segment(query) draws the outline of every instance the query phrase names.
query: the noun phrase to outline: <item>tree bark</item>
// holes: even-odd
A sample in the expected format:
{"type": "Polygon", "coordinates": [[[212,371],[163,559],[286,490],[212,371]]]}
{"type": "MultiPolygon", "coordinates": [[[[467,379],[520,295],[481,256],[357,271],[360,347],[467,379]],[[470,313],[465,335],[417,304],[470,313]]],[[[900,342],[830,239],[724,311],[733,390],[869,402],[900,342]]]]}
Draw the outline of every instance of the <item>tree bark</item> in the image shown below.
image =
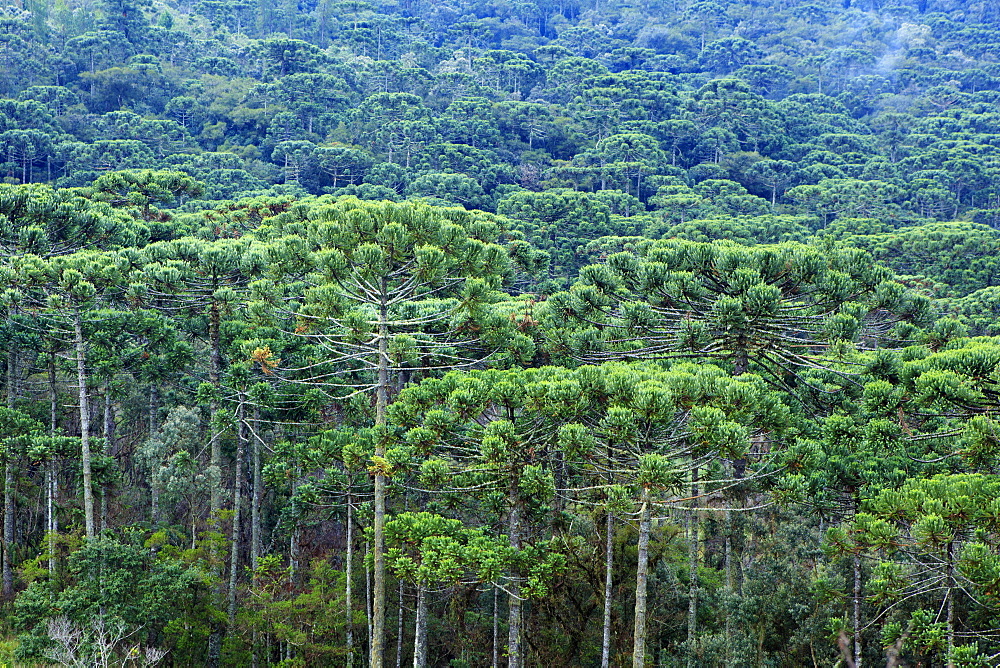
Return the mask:
{"type": "Polygon", "coordinates": [[[369,650],[373,644],[373,626],[372,621],[373,617],[372,604],[372,593],[371,570],[367,565],[370,548],[370,542],[365,540],[365,555],[364,559],[365,567],[365,599],[367,622],[367,632],[368,636],[369,650]]]}
{"type": "Polygon", "coordinates": [[[345,565],[346,587],[345,596],[346,618],[346,634],[347,668],[353,668],[354,658],[353,613],[352,609],[353,603],[352,597],[353,557],[353,503],[349,486],[347,497],[347,528],[345,565]]]}
{"type": "MultiPolygon", "coordinates": [[[[209,379],[216,392],[220,386],[221,352],[220,347],[220,312],[218,304],[213,301],[209,311],[208,328],[209,343],[210,349],[209,379]]],[[[221,474],[222,454],[220,437],[215,432],[214,424],[219,408],[217,398],[213,398],[210,405],[210,466],[221,474]]],[[[221,507],[223,486],[220,479],[218,484],[212,485],[210,496],[210,524],[215,524],[221,507]]]]}
{"type": "MultiPolygon", "coordinates": [[[[521,573],[515,568],[511,575],[508,597],[509,602],[508,657],[508,668],[522,668],[523,660],[521,645],[521,619],[522,611],[521,588],[521,573]]],[[[511,547],[516,551],[521,550],[522,508],[517,482],[520,476],[512,476],[508,492],[508,501],[510,509],[508,520],[508,536],[511,547]]]]}
{"type": "MultiPolygon", "coordinates": [[[[58,524],[56,510],[58,499],[58,473],[55,453],[51,452],[49,460],[47,474],[47,523],[49,556],[48,567],[50,578],[55,574],[55,536],[58,531],[58,524]]],[[[47,366],[48,378],[48,388],[50,407],[50,417],[49,432],[51,436],[55,436],[58,428],[58,398],[56,382],[55,354],[50,352],[47,366]]]]}
{"type": "Polygon", "coordinates": [[[853,557],[853,632],[854,654],[855,664],[856,668],[861,668],[862,664],[861,621],[861,573],[860,556],[856,553],[853,557]]]}
{"type": "MultiPolygon", "coordinates": [[[[301,548],[300,541],[301,531],[298,516],[292,520],[294,522],[289,539],[289,585],[293,587],[299,582],[300,570],[300,558],[301,548]]],[[[293,489],[293,494],[295,493],[295,489],[293,489]]]]}
{"type": "Polygon", "coordinates": [[[414,660],[413,664],[414,668],[426,668],[427,664],[427,607],[426,584],[418,582],[417,587],[416,619],[415,626],[414,653],[414,660]]]}
{"type": "Polygon", "coordinates": [[[493,626],[492,659],[491,668],[498,668],[499,664],[499,622],[498,587],[493,587],[493,626]]]}
{"type": "Polygon", "coordinates": [[[105,439],[105,446],[107,454],[111,456],[115,456],[115,433],[114,410],[111,394],[111,388],[108,382],[105,386],[102,433],[105,439]]]}
{"type": "Polygon", "coordinates": [[[151,384],[149,394],[148,421],[148,430],[150,438],[157,431],[158,427],[157,421],[158,403],[158,390],[155,384],[151,384]]]}
{"type": "Polygon", "coordinates": [[[100,500],[99,525],[97,531],[99,535],[108,528],[108,501],[107,497],[108,491],[108,486],[102,486],[99,488],[100,500]]]}
{"type": "Polygon", "coordinates": [[[401,668],[402,664],[404,625],[404,583],[401,578],[398,583],[397,621],[396,654],[395,662],[396,668],[401,668]]]}
{"type": "Polygon", "coordinates": [[[734,644],[732,619],[733,615],[733,604],[735,595],[733,585],[732,558],[732,513],[727,509],[724,514],[725,545],[724,543],[725,608],[725,663],[727,667],[732,665],[733,645],[734,644]]]}
{"type": "Polygon", "coordinates": [[[611,621],[613,586],[613,529],[614,523],[613,514],[609,511],[606,518],[605,574],[603,621],[601,668],[609,668],[610,664],[611,634],[611,621]]]}
{"type": "Polygon", "coordinates": [[[650,492],[648,487],[643,486],[640,501],[640,515],[638,545],[635,606],[634,621],[633,668],[644,668],[646,661],[646,636],[647,632],[646,619],[647,608],[648,550],[651,526],[651,515],[650,492]]]}
{"type": "Polygon", "coordinates": [[[261,555],[261,521],[260,512],[262,503],[263,493],[261,463],[260,408],[255,405],[253,411],[252,473],[251,520],[251,565],[253,569],[257,568],[259,559],[261,555]]]}
{"type": "Polygon", "coordinates": [[[159,525],[159,488],[158,484],[155,480],[151,479],[150,482],[151,506],[151,521],[154,526],[159,525]]]}
{"type": "MultiPolygon", "coordinates": [[[[4,461],[5,467],[3,503],[4,507],[3,516],[2,575],[2,598],[7,601],[13,597],[13,563],[12,552],[15,538],[14,529],[15,505],[14,491],[13,454],[8,448],[4,461]]],[[[9,409],[13,409],[16,395],[16,349],[12,348],[8,353],[6,387],[6,404],[9,409]]]]}
{"type": "Polygon", "coordinates": [[[81,455],[83,482],[85,525],[86,538],[91,539],[95,537],[94,504],[92,486],[91,453],[90,446],[90,409],[87,388],[86,353],[82,327],[82,317],[78,308],[73,314],[74,338],[76,356],[81,438],[81,455]]]}
{"type": "Polygon", "coordinates": [[[50,456],[50,458],[46,472],[46,527],[48,547],[48,571],[50,579],[54,577],[55,571],[55,536],[57,529],[55,510],[56,469],[54,456],[50,456]]]}
{"type": "Polygon", "coordinates": [[[2,592],[4,601],[13,598],[13,559],[12,552],[14,544],[14,516],[15,512],[14,493],[13,454],[8,451],[5,460],[4,494],[3,531],[2,592]]]}
{"type": "Polygon", "coordinates": [[[955,646],[954,639],[955,635],[954,624],[954,580],[955,546],[954,541],[950,541],[947,547],[947,587],[946,592],[947,600],[946,623],[947,649],[946,668],[955,668],[954,659],[953,660],[955,646]]]}
{"type": "MultiPolygon", "coordinates": [[[[374,584],[372,608],[372,638],[370,660],[370,668],[383,668],[384,654],[385,584],[384,541],[385,507],[386,497],[386,477],[380,468],[374,476],[373,559],[373,574],[374,584]]],[[[383,277],[381,284],[383,300],[379,310],[376,403],[376,427],[385,425],[389,382],[388,330],[387,283],[383,277]]],[[[380,440],[375,453],[378,458],[385,458],[385,444],[380,440]]]]}
{"type": "Polygon", "coordinates": [[[699,534],[698,522],[699,488],[698,470],[695,466],[692,470],[692,483],[691,494],[694,507],[689,516],[689,552],[688,556],[689,582],[688,627],[687,649],[688,655],[687,664],[688,668],[697,668],[697,614],[699,583],[698,570],[699,534]]]}
{"type": "Polygon", "coordinates": [[[237,448],[234,469],[233,515],[232,523],[231,546],[227,615],[230,628],[234,626],[237,607],[237,581],[239,569],[239,548],[242,524],[242,495],[244,458],[247,435],[245,416],[245,395],[240,392],[237,410],[237,448]]]}
{"type": "Polygon", "coordinates": [[[218,622],[212,622],[211,629],[208,640],[208,655],[206,665],[210,668],[219,668],[221,661],[222,637],[222,631],[219,627],[218,622]]]}

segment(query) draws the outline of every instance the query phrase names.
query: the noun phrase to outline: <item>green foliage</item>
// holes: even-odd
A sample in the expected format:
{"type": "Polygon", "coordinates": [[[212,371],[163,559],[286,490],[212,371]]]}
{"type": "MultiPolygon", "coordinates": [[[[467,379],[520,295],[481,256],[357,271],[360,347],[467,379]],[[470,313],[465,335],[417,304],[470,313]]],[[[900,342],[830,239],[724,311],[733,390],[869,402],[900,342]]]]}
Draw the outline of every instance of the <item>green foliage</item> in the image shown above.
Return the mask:
{"type": "Polygon", "coordinates": [[[187,612],[196,610],[200,599],[206,592],[204,575],[186,565],[166,559],[158,559],[143,545],[141,534],[131,530],[118,538],[104,536],[85,544],[69,556],[69,581],[60,589],[54,592],[45,582],[34,582],[18,599],[11,618],[14,628],[24,633],[20,639],[19,656],[28,659],[39,659],[50,642],[45,622],[63,614],[75,623],[84,624],[96,619],[104,619],[106,624],[124,624],[130,633],[142,633],[147,639],[159,632],[169,632],[172,622],[187,612]]]}
{"type": "Polygon", "coordinates": [[[141,664],[140,650],[168,651],[174,665],[358,665],[369,643],[364,552],[378,589],[401,585],[402,606],[371,600],[408,661],[412,589],[425,595],[429,665],[488,665],[494,616],[511,609],[529,639],[521,658],[501,641],[495,650],[513,665],[598,665],[606,630],[610,665],[628,663],[637,580],[648,588],[646,662],[667,665],[988,665],[1000,651],[1000,544],[993,474],[1000,470],[997,271],[1000,180],[996,3],[927,0],[796,3],[774,0],[667,3],[257,3],[235,0],[177,3],[25,1],[0,10],[0,286],[4,307],[0,451],[5,475],[0,566],[6,617],[21,634],[17,662],[40,661],[58,633],[80,636],[77,664],[141,664]],[[647,572],[637,565],[639,511],[650,511],[647,572]],[[389,581],[376,567],[383,507],[389,581]],[[134,636],[99,658],[109,628],[134,636]],[[76,532],[87,503],[90,528],[87,541],[76,532]]]}

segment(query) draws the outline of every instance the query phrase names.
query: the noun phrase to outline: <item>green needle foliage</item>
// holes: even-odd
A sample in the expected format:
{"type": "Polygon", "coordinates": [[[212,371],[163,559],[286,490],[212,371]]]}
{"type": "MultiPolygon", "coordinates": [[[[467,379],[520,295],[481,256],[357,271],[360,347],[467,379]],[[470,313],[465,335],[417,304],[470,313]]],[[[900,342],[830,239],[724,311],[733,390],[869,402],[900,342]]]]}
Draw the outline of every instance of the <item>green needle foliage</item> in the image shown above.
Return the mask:
{"type": "Polygon", "coordinates": [[[0,460],[0,665],[403,666],[496,667],[989,666],[1000,656],[994,476],[1000,471],[1000,339],[997,259],[1000,248],[1000,9],[993,1],[903,0],[518,3],[443,2],[28,0],[0,8],[0,460]]]}

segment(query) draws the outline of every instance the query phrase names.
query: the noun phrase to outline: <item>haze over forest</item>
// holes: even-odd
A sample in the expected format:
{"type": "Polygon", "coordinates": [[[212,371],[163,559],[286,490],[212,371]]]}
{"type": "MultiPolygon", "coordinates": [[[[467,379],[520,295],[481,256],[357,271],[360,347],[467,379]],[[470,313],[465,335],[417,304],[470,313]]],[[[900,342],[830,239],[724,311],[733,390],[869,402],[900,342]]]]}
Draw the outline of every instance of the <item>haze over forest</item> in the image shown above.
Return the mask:
{"type": "Polygon", "coordinates": [[[0,666],[350,666],[715,668],[833,666],[985,668],[1000,665],[1000,124],[1000,4],[990,0],[9,0],[0,10],[0,390],[0,468],[0,666]]]}

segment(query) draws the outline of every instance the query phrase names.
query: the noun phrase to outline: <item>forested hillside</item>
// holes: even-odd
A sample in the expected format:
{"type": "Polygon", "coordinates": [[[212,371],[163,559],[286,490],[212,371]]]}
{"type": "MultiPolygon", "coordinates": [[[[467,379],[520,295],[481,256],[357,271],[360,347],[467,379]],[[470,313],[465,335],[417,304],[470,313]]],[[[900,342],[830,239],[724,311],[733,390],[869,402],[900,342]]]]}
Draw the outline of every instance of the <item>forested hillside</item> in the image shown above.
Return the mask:
{"type": "Polygon", "coordinates": [[[983,668],[1000,664],[1000,118],[1000,5],[990,0],[495,0],[166,0],[17,0],[0,8],[0,290],[2,309],[0,666],[618,666],[674,668],[844,666],[983,668]]]}

